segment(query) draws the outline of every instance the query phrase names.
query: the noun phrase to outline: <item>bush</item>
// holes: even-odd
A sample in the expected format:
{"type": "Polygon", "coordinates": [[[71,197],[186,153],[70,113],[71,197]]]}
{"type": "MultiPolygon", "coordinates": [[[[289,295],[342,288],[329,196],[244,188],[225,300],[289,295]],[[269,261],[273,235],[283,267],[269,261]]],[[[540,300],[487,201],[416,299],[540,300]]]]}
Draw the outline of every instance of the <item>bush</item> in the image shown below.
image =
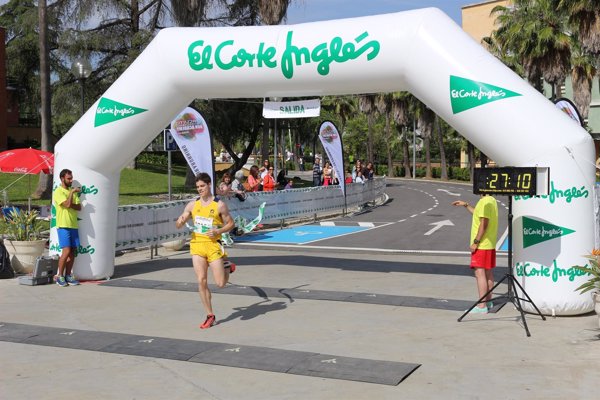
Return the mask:
{"type": "Polygon", "coordinates": [[[5,219],[5,230],[10,240],[21,241],[28,241],[39,240],[43,226],[40,220],[37,219],[39,211],[35,210],[28,211],[12,208],[5,219]]]}

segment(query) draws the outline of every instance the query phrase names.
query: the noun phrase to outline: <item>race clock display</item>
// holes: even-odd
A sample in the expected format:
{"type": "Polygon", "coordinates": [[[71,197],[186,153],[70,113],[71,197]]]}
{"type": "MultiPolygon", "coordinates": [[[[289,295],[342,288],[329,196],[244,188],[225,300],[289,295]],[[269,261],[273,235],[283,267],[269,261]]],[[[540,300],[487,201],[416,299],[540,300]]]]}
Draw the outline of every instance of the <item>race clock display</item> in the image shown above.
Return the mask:
{"type": "Polygon", "coordinates": [[[537,167],[502,167],[500,168],[477,168],[474,170],[473,187],[473,193],[478,194],[503,195],[527,195],[532,196],[536,195],[537,185],[537,167]]]}

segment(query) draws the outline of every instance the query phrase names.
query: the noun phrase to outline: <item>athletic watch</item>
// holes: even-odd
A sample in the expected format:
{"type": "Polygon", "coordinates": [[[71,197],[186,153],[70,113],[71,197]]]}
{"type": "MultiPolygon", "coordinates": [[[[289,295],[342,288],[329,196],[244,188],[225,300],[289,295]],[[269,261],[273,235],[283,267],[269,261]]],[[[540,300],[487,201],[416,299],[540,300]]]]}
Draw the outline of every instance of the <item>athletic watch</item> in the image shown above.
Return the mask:
{"type": "Polygon", "coordinates": [[[480,240],[476,239],[474,239],[473,243],[475,244],[479,244],[480,242],[480,240]]]}

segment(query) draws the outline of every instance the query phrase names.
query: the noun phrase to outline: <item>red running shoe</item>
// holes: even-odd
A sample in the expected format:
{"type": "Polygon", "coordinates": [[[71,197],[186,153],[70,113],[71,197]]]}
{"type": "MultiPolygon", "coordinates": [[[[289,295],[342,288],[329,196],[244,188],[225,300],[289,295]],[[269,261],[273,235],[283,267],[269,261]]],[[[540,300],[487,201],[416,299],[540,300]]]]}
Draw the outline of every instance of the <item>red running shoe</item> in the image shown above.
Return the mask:
{"type": "Polygon", "coordinates": [[[216,323],[216,318],[214,314],[210,314],[212,315],[208,315],[205,321],[200,325],[200,329],[207,329],[215,325],[216,323]]]}
{"type": "Polygon", "coordinates": [[[230,269],[230,273],[234,273],[236,270],[236,264],[228,260],[224,261],[224,268],[228,268],[230,269]]]}

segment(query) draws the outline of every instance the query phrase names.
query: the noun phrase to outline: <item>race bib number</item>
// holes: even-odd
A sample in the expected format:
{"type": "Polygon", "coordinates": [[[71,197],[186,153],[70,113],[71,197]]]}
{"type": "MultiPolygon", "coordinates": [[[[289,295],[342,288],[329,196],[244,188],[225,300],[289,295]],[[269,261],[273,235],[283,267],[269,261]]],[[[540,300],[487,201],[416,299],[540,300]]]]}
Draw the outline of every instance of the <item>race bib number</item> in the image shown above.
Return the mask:
{"type": "Polygon", "coordinates": [[[195,223],[194,223],[196,230],[196,232],[201,233],[205,233],[212,229],[213,225],[213,218],[208,218],[199,216],[195,216],[195,223]]]}

